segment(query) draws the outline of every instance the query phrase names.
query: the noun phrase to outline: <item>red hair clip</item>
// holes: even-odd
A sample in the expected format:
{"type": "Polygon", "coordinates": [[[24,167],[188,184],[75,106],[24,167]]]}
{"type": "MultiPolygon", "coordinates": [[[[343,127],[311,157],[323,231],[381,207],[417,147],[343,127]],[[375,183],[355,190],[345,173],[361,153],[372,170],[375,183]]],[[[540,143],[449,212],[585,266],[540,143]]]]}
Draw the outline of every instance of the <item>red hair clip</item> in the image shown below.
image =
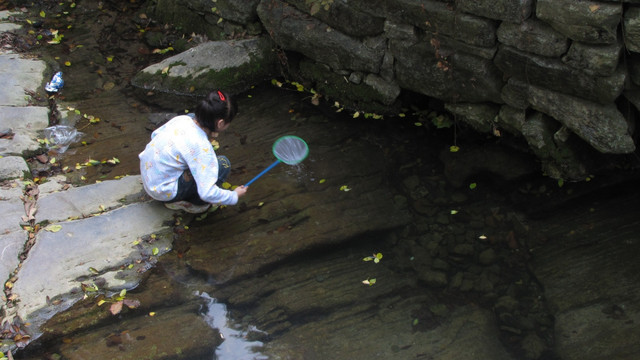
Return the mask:
{"type": "Polygon", "coordinates": [[[226,101],[226,99],[222,92],[218,90],[217,93],[218,94],[221,101],[226,101]]]}

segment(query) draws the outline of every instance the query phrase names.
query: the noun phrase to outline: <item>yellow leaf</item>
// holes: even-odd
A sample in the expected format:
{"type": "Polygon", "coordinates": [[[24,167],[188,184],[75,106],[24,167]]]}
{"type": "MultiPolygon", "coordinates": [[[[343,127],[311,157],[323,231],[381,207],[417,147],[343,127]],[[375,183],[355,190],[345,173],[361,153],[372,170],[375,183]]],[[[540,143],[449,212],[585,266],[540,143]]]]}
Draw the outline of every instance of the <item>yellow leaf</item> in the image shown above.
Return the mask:
{"type": "Polygon", "coordinates": [[[594,4],[593,4],[589,6],[590,11],[593,12],[597,11],[600,7],[600,5],[594,4]]]}
{"type": "Polygon", "coordinates": [[[69,66],[67,67],[71,66],[71,62],[70,61],[66,61],[65,64],[65,66],[69,66]]]}
{"type": "Polygon", "coordinates": [[[169,67],[166,67],[162,69],[161,73],[164,75],[168,74],[169,70],[169,67]]]}
{"type": "Polygon", "coordinates": [[[223,182],[222,187],[224,189],[229,189],[231,188],[231,184],[227,182],[223,182]]]}
{"type": "Polygon", "coordinates": [[[358,118],[360,116],[360,112],[356,112],[353,114],[353,118],[358,118]]]}
{"type": "Polygon", "coordinates": [[[450,152],[458,152],[460,148],[457,146],[454,145],[450,146],[450,152]]]}
{"type": "Polygon", "coordinates": [[[39,16],[40,14],[40,17],[44,18],[46,17],[46,13],[44,11],[40,11],[39,16]]]}
{"type": "Polygon", "coordinates": [[[62,228],[62,226],[58,224],[49,224],[43,229],[50,232],[57,232],[61,230],[62,228]]]}
{"type": "Polygon", "coordinates": [[[106,301],[105,300],[101,300],[96,304],[99,306],[103,305],[106,301]]]}
{"type": "Polygon", "coordinates": [[[154,312],[149,312],[149,316],[153,317],[154,316],[157,314],[154,312]]]}
{"type": "Polygon", "coordinates": [[[321,184],[325,183],[326,181],[326,179],[322,179],[318,182],[321,184]]]}
{"type": "Polygon", "coordinates": [[[156,247],[157,248],[153,248],[152,253],[154,256],[158,254],[159,252],[158,248],[156,247]]]}

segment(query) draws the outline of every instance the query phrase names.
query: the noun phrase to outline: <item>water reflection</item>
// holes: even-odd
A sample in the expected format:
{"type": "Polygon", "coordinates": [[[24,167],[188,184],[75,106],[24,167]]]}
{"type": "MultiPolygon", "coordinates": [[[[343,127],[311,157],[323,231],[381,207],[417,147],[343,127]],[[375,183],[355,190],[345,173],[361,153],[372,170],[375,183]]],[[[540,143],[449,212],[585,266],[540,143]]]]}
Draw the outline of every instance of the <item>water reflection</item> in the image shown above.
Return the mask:
{"type": "Polygon", "coordinates": [[[248,336],[250,332],[265,333],[253,326],[249,326],[248,330],[243,329],[241,325],[233,322],[229,317],[226,305],[218,302],[205,292],[200,293],[196,292],[196,294],[206,300],[207,311],[205,313],[205,321],[213,328],[219,330],[224,339],[223,343],[216,348],[214,360],[266,360],[269,356],[262,355],[259,351],[263,346],[262,342],[249,340],[248,336]]]}

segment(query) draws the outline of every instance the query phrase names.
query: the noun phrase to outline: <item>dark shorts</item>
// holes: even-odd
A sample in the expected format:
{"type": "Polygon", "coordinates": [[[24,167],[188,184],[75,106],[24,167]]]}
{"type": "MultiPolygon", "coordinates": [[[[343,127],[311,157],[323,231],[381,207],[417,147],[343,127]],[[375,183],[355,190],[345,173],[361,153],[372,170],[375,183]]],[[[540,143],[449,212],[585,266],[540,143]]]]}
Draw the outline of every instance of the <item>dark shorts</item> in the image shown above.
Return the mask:
{"type": "MultiPolygon", "coordinates": [[[[169,203],[179,201],[187,201],[193,204],[198,205],[207,204],[198,196],[197,185],[190,171],[186,169],[178,180],[178,186],[177,195],[172,200],[168,201],[169,203]]],[[[221,187],[222,185],[228,178],[230,173],[231,167],[229,159],[225,156],[219,155],[217,157],[219,166],[217,186],[221,187]]]]}

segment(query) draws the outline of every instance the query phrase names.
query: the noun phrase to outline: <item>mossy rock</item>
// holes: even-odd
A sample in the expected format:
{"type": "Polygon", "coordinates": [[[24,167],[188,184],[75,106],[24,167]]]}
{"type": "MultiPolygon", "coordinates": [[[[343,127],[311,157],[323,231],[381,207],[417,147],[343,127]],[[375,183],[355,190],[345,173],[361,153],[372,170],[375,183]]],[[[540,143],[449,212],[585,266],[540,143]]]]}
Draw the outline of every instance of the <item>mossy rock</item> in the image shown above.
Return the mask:
{"type": "Polygon", "coordinates": [[[206,42],[156,64],[149,66],[136,75],[131,82],[138,92],[146,100],[167,108],[179,111],[195,104],[198,98],[205,96],[208,92],[214,89],[221,89],[234,94],[241,93],[273,76],[276,69],[276,59],[272,51],[270,40],[263,38],[243,40],[206,42]]]}

